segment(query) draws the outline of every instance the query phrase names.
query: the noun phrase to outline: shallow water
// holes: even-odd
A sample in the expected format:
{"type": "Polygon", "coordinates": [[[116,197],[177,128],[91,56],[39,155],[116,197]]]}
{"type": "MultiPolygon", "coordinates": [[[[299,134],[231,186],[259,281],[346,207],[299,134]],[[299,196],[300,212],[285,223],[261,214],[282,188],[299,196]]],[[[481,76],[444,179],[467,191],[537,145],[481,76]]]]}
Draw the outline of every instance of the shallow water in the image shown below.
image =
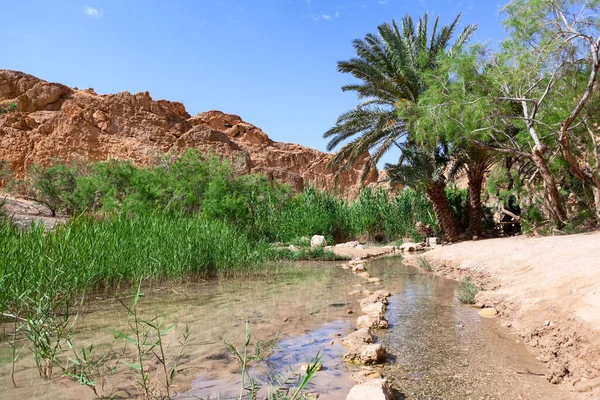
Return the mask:
{"type": "MultiPolygon", "coordinates": [[[[344,399],[353,383],[349,378],[350,370],[341,360],[345,351],[336,335],[352,332],[359,309],[356,298],[348,297],[348,292],[357,288],[362,280],[334,263],[290,263],[269,277],[209,281],[183,285],[165,285],[145,290],[140,305],[141,314],[148,317],[168,312],[167,320],[180,324],[167,337],[171,353],[179,352],[178,338],[187,323],[191,332],[190,341],[179,364],[175,390],[178,398],[234,398],[239,392],[239,368],[226,351],[223,339],[241,348],[245,332],[244,321],[249,320],[253,341],[273,339],[280,331],[280,340],[268,364],[259,361],[251,370],[252,376],[263,383],[287,379],[294,381],[302,364],[321,352],[324,368],[311,383],[307,391],[320,394],[319,399],[344,399]]],[[[385,288],[393,293],[387,315],[391,325],[390,330],[378,332],[378,338],[388,348],[390,364],[379,368],[401,392],[401,398],[436,399],[470,398],[479,399],[531,398],[562,399],[569,396],[537,375],[544,372],[543,366],[494,319],[482,319],[472,307],[461,305],[454,300],[454,283],[402,265],[398,257],[375,260],[368,264],[369,274],[382,278],[382,285],[364,284],[370,290],[385,288]]],[[[40,379],[24,342],[19,342],[22,355],[17,364],[16,389],[10,381],[10,350],[6,343],[0,347],[0,387],[8,389],[8,398],[81,399],[94,397],[90,390],[57,373],[49,382],[40,379]]],[[[123,349],[123,340],[116,340],[112,331],[125,330],[127,314],[122,305],[111,296],[98,295],[82,312],[77,323],[76,346],[83,346],[91,342],[98,344],[98,353],[123,349]]],[[[126,398],[135,397],[139,392],[134,382],[135,376],[121,363],[116,374],[107,378],[103,394],[126,398]]],[[[126,350],[123,359],[133,361],[126,350]]]]}

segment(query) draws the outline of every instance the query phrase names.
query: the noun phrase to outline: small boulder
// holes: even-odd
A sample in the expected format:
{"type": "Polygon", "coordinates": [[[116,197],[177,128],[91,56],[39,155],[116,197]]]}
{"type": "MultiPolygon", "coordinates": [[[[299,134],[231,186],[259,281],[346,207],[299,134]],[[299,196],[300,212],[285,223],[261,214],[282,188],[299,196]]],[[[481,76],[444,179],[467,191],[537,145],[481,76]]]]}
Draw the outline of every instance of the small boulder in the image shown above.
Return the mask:
{"type": "Polygon", "coordinates": [[[361,290],[355,289],[357,290],[353,290],[347,294],[349,295],[347,296],[352,296],[361,294],[362,292],[361,290]]]}
{"type": "Polygon", "coordinates": [[[361,304],[361,309],[364,313],[369,314],[377,315],[378,316],[382,316],[385,314],[386,310],[386,305],[381,302],[378,302],[374,303],[362,305],[361,304]]]}
{"type": "Polygon", "coordinates": [[[364,264],[357,264],[353,266],[352,267],[352,272],[362,272],[366,271],[366,268],[364,264]]]}
{"type": "Polygon", "coordinates": [[[345,362],[360,364],[376,364],[380,363],[385,362],[386,356],[386,350],[382,344],[376,343],[378,344],[368,344],[351,347],[348,353],[344,357],[345,362]]]}
{"type": "Polygon", "coordinates": [[[363,260],[359,257],[355,258],[353,258],[353,259],[349,261],[349,265],[355,265],[364,263],[364,260],[363,260]]]}
{"type": "Polygon", "coordinates": [[[323,247],[327,246],[327,242],[324,236],[320,235],[315,235],[311,238],[310,242],[310,246],[313,248],[318,247],[323,247]]]}
{"type": "Polygon", "coordinates": [[[349,347],[353,347],[373,343],[373,337],[369,328],[362,328],[351,333],[342,339],[342,345],[349,347]]]}
{"type": "Polygon", "coordinates": [[[354,386],[350,391],[345,400],[392,400],[393,397],[390,385],[386,379],[374,379],[358,385],[354,386]]]}
{"type": "Polygon", "coordinates": [[[360,316],[357,320],[357,328],[361,328],[387,329],[389,326],[387,319],[382,315],[367,314],[367,315],[360,316]]]}
{"type": "Polygon", "coordinates": [[[389,291],[385,290],[378,290],[373,293],[373,294],[379,298],[386,298],[391,296],[391,294],[389,291]]]}
{"type": "Polygon", "coordinates": [[[377,303],[379,302],[387,305],[388,301],[387,296],[382,295],[381,293],[376,293],[381,291],[376,291],[371,295],[359,300],[359,303],[362,309],[364,307],[367,305],[377,303]]]}
{"type": "Polygon", "coordinates": [[[416,243],[408,242],[402,244],[399,249],[401,251],[408,252],[406,251],[411,252],[423,250],[423,245],[420,243],[416,243]]]}
{"type": "Polygon", "coordinates": [[[377,283],[381,281],[381,279],[377,277],[372,277],[368,279],[368,283],[377,283]]]}
{"type": "Polygon", "coordinates": [[[361,273],[357,273],[357,277],[358,276],[362,278],[369,278],[370,276],[371,275],[367,272],[359,272],[361,273]]]}
{"type": "Polygon", "coordinates": [[[495,317],[498,313],[496,309],[494,308],[485,308],[479,311],[479,315],[483,317],[495,317]]]}
{"type": "Polygon", "coordinates": [[[298,252],[299,250],[296,246],[292,245],[291,245],[287,248],[291,251],[294,252],[298,252]]]}

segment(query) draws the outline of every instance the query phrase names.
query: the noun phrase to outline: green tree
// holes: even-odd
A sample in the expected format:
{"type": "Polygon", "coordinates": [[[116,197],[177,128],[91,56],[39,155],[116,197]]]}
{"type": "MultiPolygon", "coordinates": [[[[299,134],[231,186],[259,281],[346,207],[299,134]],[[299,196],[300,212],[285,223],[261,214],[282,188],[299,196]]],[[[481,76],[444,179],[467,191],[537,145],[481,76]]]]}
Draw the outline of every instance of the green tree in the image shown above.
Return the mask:
{"type": "Polygon", "coordinates": [[[453,163],[449,155],[449,149],[446,143],[442,142],[430,147],[412,145],[403,148],[401,160],[396,164],[386,164],[386,170],[390,183],[406,185],[424,193],[432,205],[436,219],[441,230],[449,241],[456,241],[458,237],[453,214],[446,193],[447,182],[454,177],[458,169],[458,163],[453,163]]]}
{"type": "Polygon", "coordinates": [[[503,43],[502,51],[493,59],[492,75],[499,92],[497,100],[514,104],[519,113],[506,114],[519,133],[511,137],[494,138],[494,148],[499,151],[531,159],[544,183],[546,208],[554,221],[561,226],[568,218],[558,189],[558,184],[548,160],[549,154],[558,147],[567,163],[572,174],[592,186],[596,202],[596,216],[600,221],[600,158],[596,157],[597,151],[596,136],[590,125],[590,100],[594,95],[594,87],[600,66],[599,59],[600,39],[598,14],[600,7],[599,0],[513,0],[504,9],[506,26],[511,36],[503,43]]]}
{"type": "Polygon", "coordinates": [[[451,45],[451,40],[459,20],[460,14],[451,23],[438,30],[439,18],[436,18],[430,33],[428,23],[428,14],[421,17],[416,25],[410,16],[402,17],[401,27],[395,22],[378,25],[378,35],[368,33],[363,40],[357,39],[352,42],[357,57],[344,61],[338,62],[338,71],[350,74],[360,82],[343,86],[341,90],[356,92],[360,102],[357,107],[340,115],[335,126],[324,134],[324,138],[331,138],[327,146],[330,151],[344,143],[331,162],[331,167],[349,168],[367,152],[372,151],[371,157],[365,165],[362,176],[366,177],[385,153],[393,146],[407,140],[408,133],[405,122],[397,112],[398,106],[405,102],[415,102],[426,88],[423,76],[425,72],[436,68],[438,57],[447,52],[455,51],[465,43],[475,30],[477,26],[467,25],[451,45]]]}
{"type": "Polygon", "coordinates": [[[456,52],[440,59],[438,67],[426,75],[427,88],[416,103],[406,103],[402,112],[416,143],[432,146],[441,141],[448,143],[451,158],[461,167],[468,179],[468,193],[466,206],[468,217],[467,232],[474,235],[480,234],[483,216],[481,198],[484,179],[497,158],[492,151],[483,148],[478,144],[485,140],[486,125],[494,124],[493,115],[489,111],[491,102],[490,95],[491,90],[486,78],[485,66],[481,64],[486,50],[476,45],[468,52],[456,52]]]}

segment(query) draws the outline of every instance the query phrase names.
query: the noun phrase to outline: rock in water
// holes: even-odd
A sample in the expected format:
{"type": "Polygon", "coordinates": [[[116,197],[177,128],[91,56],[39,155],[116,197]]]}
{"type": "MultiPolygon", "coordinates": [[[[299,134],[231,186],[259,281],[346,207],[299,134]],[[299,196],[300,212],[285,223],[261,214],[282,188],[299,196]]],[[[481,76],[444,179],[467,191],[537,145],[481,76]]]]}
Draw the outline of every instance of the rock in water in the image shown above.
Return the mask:
{"type": "Polygon", "coordinates": [[[345,362],[360,364],[376,364],[380,363],[385,362],[386,356],[386,350],[382,344],[376,343],[378,344],[368,344],[353,346],[344,357],[345,362]]]}
{"type": "Polygon", "coordinates": [[[390,326],[387,320],[384,316],[380,315],[369,314],[361,316],[357,319],[357,328],[371,328],[386,329],[390,326]]]}
{"type": "Polygon", "coordinates": [[[346,399],[347,400],[392,400],[393,398],[390,386],[386,379],[373,379],[375,380],[368,381],[362,384],[354,386],[350,391],[346,399]]]}
{"type": "Polygon", "coordinates": [[[367,344],[373,344],[373,337],[369,328],[362,328],[348,335],[342,339],[342,345],[349,347],[353,347],[362,345],[367,344]]]}
{"type": "Polygon", "coordinates": [[[312,248],[319,247],[323,247],[327,246],[327,242],[324,236],[320,235],[314,235],[311,239],[310,244],[312,248]]]}

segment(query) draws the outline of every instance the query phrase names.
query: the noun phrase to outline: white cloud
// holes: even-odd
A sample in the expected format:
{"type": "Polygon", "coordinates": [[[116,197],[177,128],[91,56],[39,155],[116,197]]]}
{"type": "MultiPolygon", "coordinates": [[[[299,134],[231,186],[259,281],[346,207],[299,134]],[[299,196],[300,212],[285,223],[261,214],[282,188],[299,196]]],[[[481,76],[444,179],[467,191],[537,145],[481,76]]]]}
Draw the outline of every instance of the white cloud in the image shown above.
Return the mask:
{"type": "Polygon", "coordinates": [[[334,15],[336,17],[334,18],[339,18],[340,16],[340,12],[338,11],[336,11],[334,15]]]}
{"type": "Polygon", "coordinates": [[[321,14],[322,15],[320,17],[324,20],[330,20],[333,18],[330,15],[326,14],[321,14]]]}
{"type": "Polygon", "coordinates": [[[96,18],[102,17],[103,16],[103,12],[102,11],[92,7],[87,6],[84,10],[84,13],[89,16],[96,18]]]}

